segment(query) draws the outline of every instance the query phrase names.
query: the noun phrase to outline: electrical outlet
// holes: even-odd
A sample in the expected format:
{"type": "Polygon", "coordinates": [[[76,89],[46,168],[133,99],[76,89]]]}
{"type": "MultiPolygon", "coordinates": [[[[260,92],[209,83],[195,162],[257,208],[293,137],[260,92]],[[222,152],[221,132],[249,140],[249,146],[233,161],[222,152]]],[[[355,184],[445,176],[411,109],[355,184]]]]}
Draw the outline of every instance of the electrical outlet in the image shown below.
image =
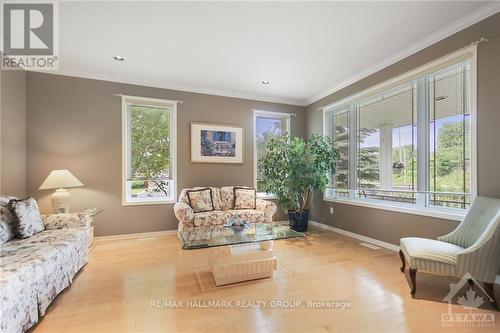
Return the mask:
{"type": "Polygon", "coordinates": [[[330,207],[330,214],[334,214],[334,212],[333,207],[330,207]]]}

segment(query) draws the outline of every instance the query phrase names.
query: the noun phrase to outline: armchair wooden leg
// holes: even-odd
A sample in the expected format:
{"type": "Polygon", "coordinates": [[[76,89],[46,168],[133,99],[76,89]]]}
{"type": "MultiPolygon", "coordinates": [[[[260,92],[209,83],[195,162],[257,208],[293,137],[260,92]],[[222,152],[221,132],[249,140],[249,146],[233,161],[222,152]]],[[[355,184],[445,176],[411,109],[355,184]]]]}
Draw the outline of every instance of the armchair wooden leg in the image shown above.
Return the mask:
{"type": "Polygon", "coordinates": [[[487,283],[485,282],[484,284],[485,290],[491,298],[492,299],[491,303],[492,307],[498,311],[499,310],[498,305],[495,298],[494,289],[494,284],[492,283],[487,283]]]}
{"type": "Polygon", "coordinates": [[[399,254],[401,259],[402,265],[400,269],[402,273],[403,271],[404,273],[405,269],[406,263],[404,255],[402,251],[403,250],[399,250],[399,254]]]}
{"type": "Polygon", "coordinates": [[[410,268],[409,270],[411,283],[411,296],[414,297],[415,297],[416,291],[416,277],[417,269],[410,268]]]}

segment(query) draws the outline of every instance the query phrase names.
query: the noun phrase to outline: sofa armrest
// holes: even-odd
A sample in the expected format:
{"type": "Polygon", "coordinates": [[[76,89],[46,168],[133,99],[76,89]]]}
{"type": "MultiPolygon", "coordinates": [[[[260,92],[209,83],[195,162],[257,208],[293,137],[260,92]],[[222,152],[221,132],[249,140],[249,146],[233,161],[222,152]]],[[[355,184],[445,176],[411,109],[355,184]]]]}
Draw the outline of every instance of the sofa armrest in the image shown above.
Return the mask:
{"type": "Polygon", "coordinates": [[[174,213],[176,217],[180,222],[187,223],[193,223],[194,221],[194,212],[191,207],[187,204],[183,202],[177,202],[174,206],[174,213]]]}
{"type": "Polygon", "coordinates": [[[87,214],[83,213],[69,213],[65,214],[53,214],[41,215],[42,221],[44,225],[47,230],[67,228],[87,228],[91,226],[92,217],[87,214]]]}
{"type": "Polygon", "coordinates": [[[266,200],[260,199],[256,199],[256,206],[257,210],[262,211],[264,214],[266,223],[267,222],[272,222],[272,218],[274,214],[275,214],[277,210],[277,206],[274,202],[266,200]]]}

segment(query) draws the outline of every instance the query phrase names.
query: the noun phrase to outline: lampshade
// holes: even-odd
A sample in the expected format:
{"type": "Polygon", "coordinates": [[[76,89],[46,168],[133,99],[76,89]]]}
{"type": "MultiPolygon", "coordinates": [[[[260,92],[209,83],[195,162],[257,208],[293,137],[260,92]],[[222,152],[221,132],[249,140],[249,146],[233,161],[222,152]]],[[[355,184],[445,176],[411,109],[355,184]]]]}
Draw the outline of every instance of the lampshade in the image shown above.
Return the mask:
{"type": "Polygon", "coordinates": [[[69,170],[64,169],[62,170],[53,170],[39,187],[40,190],[47,189],[51,189],[66,188],[84,186],[69,170]]]}

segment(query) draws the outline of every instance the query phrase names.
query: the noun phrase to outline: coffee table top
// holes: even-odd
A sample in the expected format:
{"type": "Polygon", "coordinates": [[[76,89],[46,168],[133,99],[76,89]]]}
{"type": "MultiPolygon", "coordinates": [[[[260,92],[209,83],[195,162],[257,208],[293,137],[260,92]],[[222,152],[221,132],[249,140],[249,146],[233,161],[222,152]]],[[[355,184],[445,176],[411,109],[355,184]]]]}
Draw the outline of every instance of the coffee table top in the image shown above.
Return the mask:
{"type": "Polygon", "coordinates": [[[277,222],[271,223],[250,223],[245,227],[214,226],[208,227],[198,227],[188,232],[181,232],[180,236],[183,249],[192,249],[230,245],[250,243],[299,237],[304,237],[305,235],[299,232],[290,229],[288,225],[284,225],[277,222]]]}

